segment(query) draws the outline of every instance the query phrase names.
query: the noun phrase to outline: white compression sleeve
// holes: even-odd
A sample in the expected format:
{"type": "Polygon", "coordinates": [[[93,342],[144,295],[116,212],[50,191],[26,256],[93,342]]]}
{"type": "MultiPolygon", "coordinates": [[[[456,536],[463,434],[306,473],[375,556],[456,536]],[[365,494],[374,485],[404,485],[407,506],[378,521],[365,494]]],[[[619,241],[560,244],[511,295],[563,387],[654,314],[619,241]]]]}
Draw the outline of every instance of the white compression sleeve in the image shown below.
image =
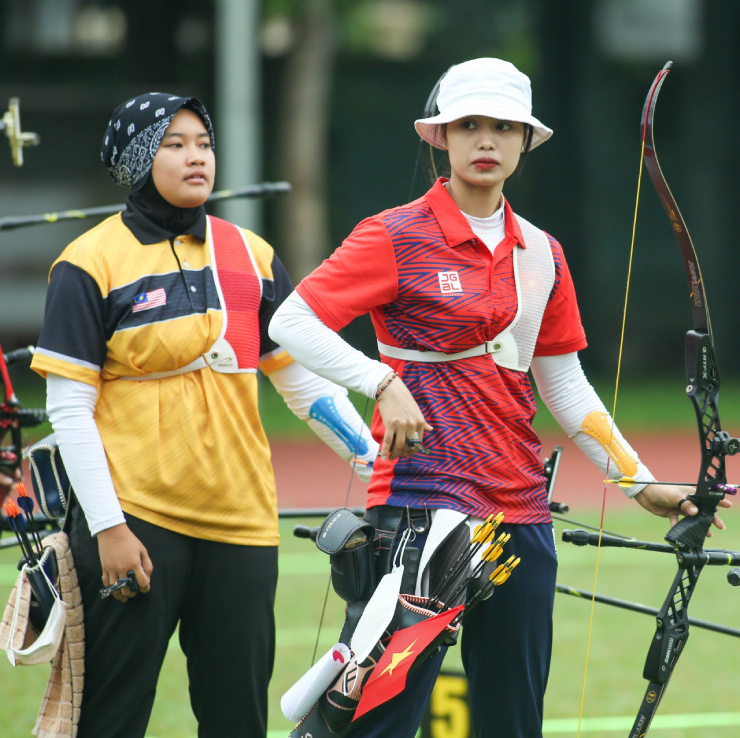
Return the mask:
{"type": "Polygon", "coordinates": [[[617,427],[613,425],[609,413],[584,374],[577,352],[562,355],[535,357],[532,362],[531,369],[540,395],[555,419],[564,431],[597,466],[601,471],[606,473],[608,463],[608,477],[617,480],[627,475],[619,469],[620,459],[634,468],[629,476],[639,482],[623,489],[627,497],[633,497],[650,482],[655,481],[653,476],[624,438],[617,427]],[[589,434],[585,429],[593,429],[596,424],[604,429],[602,433],[589,434]],[[601,441],[593,435],[600,435],[601,441]]]}
{"type": "Polygon", "coordinates": [[[82,508],[92,535],[125,521],[112,481],[101,437],[94,418],[97,395],[97,389],[84,383],[49,373],[47,377],[47,409],[64,464],[76,496],[82,508]]]}
{"type": "MultiPolygon", "coordinates": [[[[344,460],[348,461],[356,458],[366,462],[374,462],[379,450],[378,445],[371,436],[369,429],[347,396],[347,390],[315,374],[296,362],[271,372],[268,376],[275,388],[295,415],[308,423],[314,433],[344,460]]],[[[371,467],[357,467],[360,478],[369,478],[371,467]]]]}
{"type": "Polygon", "coordinates": [[[316,399],[323,396],[329,396],[334,397],[338,395],[347,396],[347,390],[313,373],[295,361],[282,368],[272,371],[268,377],[278,393],[282,396],[290,410],[301,420],[308,420],[310,416],[310,408],[316,399]]]}
{"type": "Polygon", "coordinates": [[[282,347],[295,359],[313,372],[336,383],[374,399],[378,386],[392,370],[388,365],[369,358],[345,342],[339,335],[324,324],[316,314],[297,293],[293,292],[283,303],[272,318],[269,329],[270,337],[282,347]]]}

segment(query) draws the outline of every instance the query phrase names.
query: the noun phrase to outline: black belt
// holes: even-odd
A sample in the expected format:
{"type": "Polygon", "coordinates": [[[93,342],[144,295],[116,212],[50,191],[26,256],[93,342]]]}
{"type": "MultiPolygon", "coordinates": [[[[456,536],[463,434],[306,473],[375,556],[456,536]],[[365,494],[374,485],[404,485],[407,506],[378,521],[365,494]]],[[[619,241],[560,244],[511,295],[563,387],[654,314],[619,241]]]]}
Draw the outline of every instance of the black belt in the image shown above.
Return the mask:
{"type": "MultiPolygon", "coordinates": [[[[409,523],[415,523],[421,521],[425,521],[428,525],[430,518],[430,513],[427,507],[420,508],[400,507],[385,505],[380,505],[368,509],[363,518],[377,530],[390,531],[397,531],[403,519],[408,519],[409,523]]],[[[419,528],[420,526],[414,525],[418,532],[423,532],[419,528]]]]}

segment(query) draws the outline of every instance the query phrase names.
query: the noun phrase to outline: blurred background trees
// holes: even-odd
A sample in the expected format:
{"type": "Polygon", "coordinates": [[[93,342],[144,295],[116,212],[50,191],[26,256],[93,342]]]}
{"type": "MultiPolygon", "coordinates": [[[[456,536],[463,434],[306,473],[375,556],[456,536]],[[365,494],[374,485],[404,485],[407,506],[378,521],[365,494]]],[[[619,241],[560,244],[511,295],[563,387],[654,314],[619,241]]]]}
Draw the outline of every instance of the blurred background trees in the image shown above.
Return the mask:
{"type": "MultiPolygon", "coordinates": [[[[0,5],[0,106],[11,96],[20,97],[23,128],[40,134],[40,147],[26,150],[23,169],[12,168],[8,150],[0,148],[0,217],[122,202],[126,193],[110,181],[99,162],[99,144],[111,110],[128,96],[155,89],[200,97],[215,117],[219,188],[244,186],[262,180],[288,180],[293,192],[260,202],[226,204],[213,210],[263,234],[275,247],[296,282],[327,256],[360,219],[420,195],[428,184],[415,170],[420,149],[413,127],[437,78],[452,64],[478,56],[498,56],[512,61],[532,78],[535,114],[556,131],[552,139],[532,154],[520,176],[505,191],[517,211],[557,237],[564,246],[574,278],[591,347],[581,355],[589,372],[609,376],[616,364],[640,156],[639,122],[644,98],[653,79],[668,58],[675,64],[664,86],[656,118],[656,150],[699,253],[711,308],[719,360],[726,377],[740,360],[739,325],[733,297],[739,257],[735,243],[739,146],[733,131],[738,119],[740,5],[719,0],[255,0],[4,0],[0,5]]],[[[681,375],[684,332],[691,327],[685,271],[670,226],[648,179],[643,177],[623,367],[632,375],[681,375]]],[[[48,267],[63,247],[94,222],[86,221],[0,232],[0,339],[6,349],[36,340],[40,328],[48,267]]],[[[362,350],[375,351],[369,323],[362,319],[345,330],[347,338],[362,350]]]]}

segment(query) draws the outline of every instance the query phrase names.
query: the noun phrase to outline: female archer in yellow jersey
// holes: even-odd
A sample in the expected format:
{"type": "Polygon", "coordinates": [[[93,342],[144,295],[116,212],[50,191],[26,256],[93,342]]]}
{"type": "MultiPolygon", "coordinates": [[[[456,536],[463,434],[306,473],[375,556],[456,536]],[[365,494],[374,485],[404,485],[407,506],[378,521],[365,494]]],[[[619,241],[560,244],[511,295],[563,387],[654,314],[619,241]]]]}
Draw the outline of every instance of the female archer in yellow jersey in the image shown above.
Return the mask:
{"type": "MultiPolygon", "coordinates": [[[[85,683],[77,738],[144,737],[163,658],[176,627],[187,660],[191,702],[201,737],[265,736],[267,721],[267,688],[274,660],[274,599],[277,574],[277,500],[269,448],[258,412],[257,369],[266,373],[292,410],[345,459],[374,460],[378,448],[346,396],[346,391],[301,367],[266,334],[270,317],[292,288],[289,277],[271,247],[257,235],[206,214],[204,205],[215,183],[214,133],[209,115],[198,99],[148,92],[116,108],[102,142],[102,161],[117,184],[132,188],[124,211],[102,222],[69,245],[51,268],[44,324],[32,367],[47,379],[47,409],[76,496],[70,515],[70,540],[82,592],[85,627],[85,683]],[[131,573],[137,582],[102,600],[99,590],[131,573]]],[[[357,473],[369,477],[371,465],[357,473]]]]}

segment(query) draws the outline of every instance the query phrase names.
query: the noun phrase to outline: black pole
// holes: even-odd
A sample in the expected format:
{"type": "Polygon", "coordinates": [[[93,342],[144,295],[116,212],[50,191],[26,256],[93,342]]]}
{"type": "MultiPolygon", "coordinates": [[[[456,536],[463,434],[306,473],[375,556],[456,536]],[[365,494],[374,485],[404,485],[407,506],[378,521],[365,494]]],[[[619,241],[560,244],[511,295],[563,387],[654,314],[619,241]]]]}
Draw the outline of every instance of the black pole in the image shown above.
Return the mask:
{"type": "MultiPolygon", "coordinates": [[[[0,231],[36,225],[47,224],[84,219],[97,216],[105,216],[114,214],[123,210],[125,206],[123,203],[118,205],[104,206],[82,209],[75,209],[28,216],[10,217],[0,218],[0,231]]],[[[288,192],[292,189],[289,182],[266,182],[239,189],[217,191],[212,193],[208,200],[209,203],[218,201],[244,197],[261,197],[288,192]]]]}

